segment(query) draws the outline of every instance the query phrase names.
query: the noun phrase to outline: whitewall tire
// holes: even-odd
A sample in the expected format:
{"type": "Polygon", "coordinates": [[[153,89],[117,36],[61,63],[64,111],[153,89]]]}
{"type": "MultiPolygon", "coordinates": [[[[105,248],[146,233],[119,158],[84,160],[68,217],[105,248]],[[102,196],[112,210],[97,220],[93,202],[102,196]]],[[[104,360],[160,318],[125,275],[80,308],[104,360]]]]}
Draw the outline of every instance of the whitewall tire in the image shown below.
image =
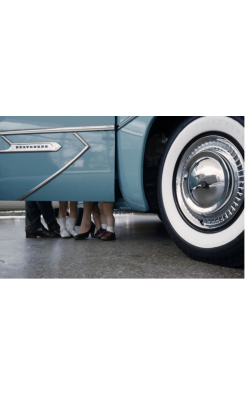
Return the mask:
{"type": "Polygon", "coordinates": [[[162,158],[160,166],[158,184],[158,196],[161,215],[167,229],[173,239],[184,252],[192,258],[211,263],[219,263],[231,266],[241,265],[243,261],[244,249],[244,127],[243,117],[234,117],[213,116],[209,117],[190,117],[177,129],[169,139],[162,158]]]}

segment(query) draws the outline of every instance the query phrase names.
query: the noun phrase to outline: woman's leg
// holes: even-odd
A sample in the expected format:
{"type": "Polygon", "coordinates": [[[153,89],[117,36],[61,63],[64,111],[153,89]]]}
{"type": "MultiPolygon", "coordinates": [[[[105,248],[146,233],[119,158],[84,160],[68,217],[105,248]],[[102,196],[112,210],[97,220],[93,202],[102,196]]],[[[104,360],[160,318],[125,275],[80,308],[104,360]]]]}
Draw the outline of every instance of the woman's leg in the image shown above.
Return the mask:
{"type": "Polygon", "coordinates": [[[93,204],[93,202],[84,202],[84,206],[82,222],[80,227],[79,230],[78,234],[85,233],[89,231],[91,226],[91,215],[93,204]]]}
{"type": "Polygon", "coordinates": [[[96,228],[97,232],[101,227],[100,211],[98,205],[98,203],[96,202],[94,203],[93,204],[92,211],[94,223],[95,223],[96,228]]]}
{"type": "Polygon", "coordinates": [[[67,220],[67,229],[69,233],[73,236],[76,236],[77,234],[76,229],[75,231],[75,227],[77,216],[77,202],[70,202],[70,214],[68,219],[67,220]]]}

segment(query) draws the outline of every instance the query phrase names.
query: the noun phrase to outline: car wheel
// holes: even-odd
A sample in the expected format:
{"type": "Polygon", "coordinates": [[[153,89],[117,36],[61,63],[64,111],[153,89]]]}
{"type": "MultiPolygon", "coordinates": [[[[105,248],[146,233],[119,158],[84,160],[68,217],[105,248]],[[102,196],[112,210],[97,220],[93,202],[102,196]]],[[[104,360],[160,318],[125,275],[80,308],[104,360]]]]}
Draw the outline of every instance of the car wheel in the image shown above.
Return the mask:
{"type": "Polygon", "coordinates": [[[218,117],[190,117],[173,133],[168,142],[161,161],[158,180],[158,194],[159,206],[164,223],[171,237],[181,249],[185,253],[191,258],[205,262],[224,265],[232,267],[241,266],[244,260],[244,122],[243,117],[218,117]]]}

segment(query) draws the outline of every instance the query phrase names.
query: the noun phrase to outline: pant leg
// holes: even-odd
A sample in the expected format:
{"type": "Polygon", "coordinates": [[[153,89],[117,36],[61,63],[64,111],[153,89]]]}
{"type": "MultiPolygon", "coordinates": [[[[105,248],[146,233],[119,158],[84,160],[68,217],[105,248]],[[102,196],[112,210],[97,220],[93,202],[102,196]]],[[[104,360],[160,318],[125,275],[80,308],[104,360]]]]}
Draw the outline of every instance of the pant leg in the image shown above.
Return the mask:
{"type": "Polygon", "coordinates": [[[25,230],[28,231],[36,230],[40,228],[41,228],[41,222],[40,218],[41,212],[37,204],[37,202],[27,201],[25,202],[26,216],[26,223],[25,230]]]}
{"type": "Polygon", "coordinates": [[[36,202],[39,209],[40,210],[47,225],[51,223],[52,222],[56,221],[56,219],[53,207],[52,208],[52,203],[47,201],[43,201],[41,202],[36,202]]]}

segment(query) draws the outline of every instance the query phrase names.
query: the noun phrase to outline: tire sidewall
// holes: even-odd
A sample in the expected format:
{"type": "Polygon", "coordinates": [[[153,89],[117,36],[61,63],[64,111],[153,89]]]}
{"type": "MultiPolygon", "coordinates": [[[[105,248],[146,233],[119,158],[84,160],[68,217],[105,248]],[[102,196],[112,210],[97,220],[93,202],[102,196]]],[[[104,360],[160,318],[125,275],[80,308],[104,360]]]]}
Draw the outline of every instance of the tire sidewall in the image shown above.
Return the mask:
{"type": "Polygon", "coordinates": [[[189,117],[184,123],[179,126],[170,138],[168,142],[161,162],[158,183],[158,191],[159,203],[161,214],[168,231],[177,244],[194,254],[204,253],[205,255],[218,254],[234,250],[234,247],[242,244],[244,225],[244,209],[240,214],[233,224],[226,229],[216,233],[203,233],[191,227],[182,217],[177,208],[173,192],[173,175],[178,159],[186,145],[195,138],[199,138],[200,135],[211,131],[213,134],[217,132],[224,133],[236,139],[238,143],[244,150],[243,122],[243,118],[239,117],[189,117]]]}

